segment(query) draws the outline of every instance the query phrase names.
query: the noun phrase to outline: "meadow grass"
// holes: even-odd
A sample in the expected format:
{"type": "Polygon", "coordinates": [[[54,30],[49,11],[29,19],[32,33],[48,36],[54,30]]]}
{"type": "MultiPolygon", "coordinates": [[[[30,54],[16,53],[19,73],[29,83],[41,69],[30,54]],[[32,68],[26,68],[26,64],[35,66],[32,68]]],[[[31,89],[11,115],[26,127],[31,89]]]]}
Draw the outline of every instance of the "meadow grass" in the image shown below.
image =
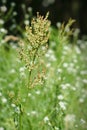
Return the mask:
{"type": "MultiPolygon", "coordinates": [[[[32,66],[26,66],[26,62],[27,64],[29,59],[33,61],[33,57],[27,57],[32,54],[34,58],[35,48],[33,53],[25,53],[28,51],[26,47],[22,54],[25,54],[26,54],[27,58],[27,63],[25,59],[22,62],[18,53],[18,48],[20,49],[20,45],[12,43],[8,46],[7,43],[2,43],[3,39],[1,35],[0,42],[1,40],[0,49],[0,130],[86,130],[87,128],[87,73],[86,60],[87,62],[86,53],[87,41],[83,40],[76,40],[76,44],[71,43],[70,36],[72,32],[71,30],[69,31],[71,25],[74,21],[70,20],[68,24],[66,25],[63,24],[57,29],[50,27],[50,31],[49,44],[44,54],[41,55],[43,49],[44,42],[41,44],[39,53],[37,57],[35,64],[34,64],[36,68],[33,68],[32,77],[31,74],[32,66]],[[39,69],[39,72],[42,73],[42,64],[45,64],[46,71],[40,79],[39,79],[37,70],[39,69]],[[30,82],[29,76],[31,76],[32,83],[31,86],[28,86],[30,82]],[[42,63],[39,67],[37,66],[38,62],[42,63]],[[37,82],[33,85],[32,85],[34,81],[38,81],[38,85],[37,82]],[[9,48],[8,50],[5,48],[9,48]],[[38,57],[40,57],[39,59],[38,61],[38,57]]],[[[34,26],[38,29],[38,24],[35,26],[34,21],[33,22],[33,28],[34,26]]],[[[21,39],[24,44],[26,41],[26,37],[25,39],[21,39]]],[[[36,48],[38,47],[38,41],[37,41],[36,48]]],[[[44,19],[41,16],[39,20],[44,19]]],[[[40,43],[42,39],[38,38],[40,43]]],[[[44,40],[47,42],[48,38],[44,40]]],[[[32,39],[35,43],[35,40],[32,39]]],[[[38,33],[35,34],[38,35],[38,33]]],[[[32,42],[31,40],[31,46],[32,42]]],[[[44,22],[43,25],[44,27],[44,22]]],[[[31,35],[33,38],[32,34],[31,35]]]]}

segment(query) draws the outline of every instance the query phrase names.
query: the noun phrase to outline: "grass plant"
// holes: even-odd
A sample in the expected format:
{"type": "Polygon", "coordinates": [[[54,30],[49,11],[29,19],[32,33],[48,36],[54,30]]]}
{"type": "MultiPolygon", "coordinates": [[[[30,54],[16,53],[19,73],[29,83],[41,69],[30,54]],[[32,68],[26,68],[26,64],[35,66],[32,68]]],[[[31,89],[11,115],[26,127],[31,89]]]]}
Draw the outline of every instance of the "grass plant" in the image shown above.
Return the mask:
{"type": "Polygon", "coordinates": [[[48,17],[48,12],[45,17],[41,16],[37,12],[37,17],[32,20],[30,26],[26,25],[26,29],[23,33],[24,38],[17,38],[14,44],[12,41],[9,46],[7,43],[9,42],[4,39],[5,35],[0,34],[0,130],[86,130],[87,128],[87,70],[86,63],[87,59],[86,57],[87,51],[86,53],[87,41],[85,40],[74,39],[74,30],[70,29],[74,21],[70,19],[67,24],[62,24],[56,29],[51,26],[48,17]],[[70,35],[72,35],[74,40],[70,41],[70,35]],[[6,46],[8,46],[9,50],[6,49],[6,46]]]}

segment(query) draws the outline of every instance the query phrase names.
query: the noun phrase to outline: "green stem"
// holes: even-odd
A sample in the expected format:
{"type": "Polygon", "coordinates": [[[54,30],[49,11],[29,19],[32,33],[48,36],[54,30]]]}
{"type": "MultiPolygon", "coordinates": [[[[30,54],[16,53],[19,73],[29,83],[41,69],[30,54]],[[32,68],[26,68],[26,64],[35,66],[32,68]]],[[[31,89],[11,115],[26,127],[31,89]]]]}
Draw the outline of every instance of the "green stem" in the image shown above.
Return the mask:
{"type": "Polygon", "coordinates": [[[18,130],[22,130],[22,115],[21,104],[19,106],[20,110],[19,117],[19,125],[18,130]]]}
{"type": "MultiPolygon", "coordinates": [[[[39,47],[39,45],[35,52],[33,58],[32,62],[33,60],[33,65],[35,60],[39,47]]],[[[32,70],[30,70],[29,75],[28,81],[29,79],[28,84],[28,89],[30,85],[31,73],[32,75],[32,70]]]]}

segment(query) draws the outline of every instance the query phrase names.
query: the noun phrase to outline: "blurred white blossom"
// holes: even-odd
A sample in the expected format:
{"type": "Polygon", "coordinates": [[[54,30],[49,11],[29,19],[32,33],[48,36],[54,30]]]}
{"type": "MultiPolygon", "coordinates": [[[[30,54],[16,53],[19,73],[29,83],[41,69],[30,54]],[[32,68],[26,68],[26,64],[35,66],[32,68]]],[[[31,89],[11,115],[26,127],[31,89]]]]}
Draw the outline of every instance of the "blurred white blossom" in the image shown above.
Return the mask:
{"type": "Polygon", "coordinates": [[[0,19],[0,25],[3,25],[4,24],[4,20],[2,19],[0,19]]]}
{"type": "Polygon", "coordinates": [[[48,7],[49,5],[54,3],[56,1],[54,0],[43,0],[42,4],[44,7],[48,7]]]}
{"type": "Polygon", "coordinates": [[[0,11],[2,12],[6,12],[7,11],[7,7],[4,5],[0,7],[0,11]]]}
{"type": "Polygon", "coordinates": [[[61,109],[66,110],[66,107],[65,102],[61,101],[60,100],[59,104],[61,108],[61,109]]]}

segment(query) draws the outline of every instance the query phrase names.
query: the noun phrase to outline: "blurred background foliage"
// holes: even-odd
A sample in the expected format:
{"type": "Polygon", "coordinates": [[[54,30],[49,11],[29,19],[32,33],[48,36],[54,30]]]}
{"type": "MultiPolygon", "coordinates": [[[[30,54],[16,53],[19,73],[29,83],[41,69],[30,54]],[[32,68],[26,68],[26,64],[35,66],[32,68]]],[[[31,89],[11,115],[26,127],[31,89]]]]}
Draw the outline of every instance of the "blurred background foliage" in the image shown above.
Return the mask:
{"type": "MultiPolygon", "coordinates": [[[[87,130],[87,69],[87,49],[86,51],[87,45],[87,19],[86,14],[87,10],[86,5],[86,0],[40,0],[0,0],[0,130],[22,130],[22,125],[24,130],[70,130],[87,130]],[[24,29],[26,25],[32,25],[31,21],[34,16],[35,18],[38,11],[41,15],[45,15],[49,10],[49,18],[52,24],[49,30],[50,32],[50,37],[48,43],[48,47],[46,53],[43,58],[39,57],[46,51],[44,47],[40,48],[39,52],[37,56],[38,58],[34,64],[38,63],[39,59],[42,64],[39,64],[41,67],[34,68],[36,69],[32,76],[32,80],[36,80],[36,73],[39,72],[38,69],[43,70],[42,69],[42,65],[46,65],[46,74],[44,84],[40,86],[36,85],[35,89],[27,89],[27,85],[28,79],[29,74],[25,67],[24,62],[20,62],[17,50],[18,50],[19,46],[19,39],[21,39],[24,43],[29,40],[29,44],[34,42],[42,44],[41,40],[37,38],[43,31],[41,30],[46,28],[42,26],[42,20],[39,25],[42,29],[38,32],[36,34],[30,35],[30,31],[28,39],[26,39],[26,30],[24,29]],[[75,19],[76,21],[73,26],[75,28],[74,31],[71,26],[74,21],[69,18],[75,19]],[[80,39],[78,37],[80,31],[80,39]],[[71,32],[73,31],[73,35],[71,32]]],[[[31,60],[29,65],[31,70],[34,66],[32,64],[32,50],[30,45],[23,51],[27,53],[25,54],[30,54],[31,60]]],[[[38,84],[40,80],[40,75],[38,75],[38,84]]],[[[33,54],[37,53],[34,49],[33,54]]],[[[27,30],[27,32],[31,30],[27,30]]]]}
{"type": "MultiPolygon", "coordinates": [[[[22,23],[28,24],[28,21],[24,21],[25,19],[30,20],[32,16],[32,13],[35,17],[36,16],[36,12],[40,12],[41,15],[45,15],[48,11],[50,12],[49,19],[51,20],[52,24],[52,25],[56,26],[57,22],[67,22],[70,17],[76,20],[76,24],[75,22],[74,27],[79,28],[80,30],[80,35],[86,35],[87,33],[87,19],[86,15],[87,11],[86,4],[86,0],[20,0],[0,0],[0,12],[2,12],[4,11],[6,13],[4,14],[5,20],[5,26],[7,29],[7,31],[10,25],[9,33],[12,33],[17,34],[16,30],[14,31],[11,29],[16,28],[14,24],[13,26],[13,23],[17,23],[18,24],[22,26],[20,27],[24,27],[24,24],[22,23]],[[12,7],[14,11],[12,12],[11,11],[12,7]],[[6,18],[8,16],[8,20],[6,20],[6,18]],[[7,16],[6,14],[7,12],[8,14],[7,16]],[[4,8],[1,7],[5,6],[4,7],[4,8]],[[13,15],[14,19],[12,17],[13,15]],[[10,14],[12,13],[12,15],[10,14]],[[6,17],[5,16],[6,15],[6,17]]],[[[0,20],[2,15],[0,14],[0,20]]]]}

